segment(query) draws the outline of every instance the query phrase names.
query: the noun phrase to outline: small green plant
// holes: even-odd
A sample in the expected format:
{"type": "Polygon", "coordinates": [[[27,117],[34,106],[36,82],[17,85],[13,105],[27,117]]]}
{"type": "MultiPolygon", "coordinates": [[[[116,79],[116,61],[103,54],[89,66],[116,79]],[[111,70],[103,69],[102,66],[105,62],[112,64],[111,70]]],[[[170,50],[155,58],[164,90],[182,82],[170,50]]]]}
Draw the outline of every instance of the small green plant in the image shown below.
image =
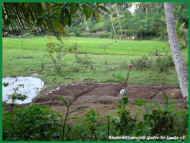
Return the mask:
{"type": "Polygon", "coordinates": [[[75,43],[72,45],[68,48],[67,47],[67,52],[72,53],[80,52],[78,50],[78,45],[79,44],[75,43]]]}
{"type": "Polygon", "coordinates": [[[171,67],[174,67],[174,64],[171,56],[170,56],[164,55],[166,56],[158,56],[155,60],[152,65],[153,70],[154,70],[160,73],[164,72],[168,72],[171,67]]]}
{"type": "Polygon", "coordinates": [[[73,125],[72,124],[70,132],[67,134],[67,140],[85,140],[88,133],[88,129],[87,131],[85,126],[84,125],[84,124],[81,119],[78,119],[76,122],[78,123],[73,125]]]}
{"type": "Polygon", "coordinates": [[[150,128],[151,135],[172,135],[174,130],[175,125],[174,124],[174,120],[175,116],[171,113],[170,112],[159,109],[154,109],[156,110],[153,110],[151,114],[145,114],[144,116],[144,120],[145,122],[149,122],[150,124],[151,130],[150,128]]]}
{"type": "Polygon", "coordinates": [[[120,62],[119,69],[124,70],[126,70],[128,67],[128,63],[126,62],[122,62],[121,64],[120,62]]]}
{"type": "MultiPolygon", "coordinates": [[[[23,101],[28,97],[26,95],[18,93],[19,88],[24,87],[24,84],[19,84],[19,85],[13,88],[13,92],[14,90],[13,94],[9,95],[8,99],[11,101],[10,106],[10,107],[9,111],[12,112],[14,111],[15,101],[18,100],[23,101]]],[[[10,84],[8,83],[3,83],[4,87],[8,86],[10,84]]]]}
{"type": "Polygon", "coordinates": [[[56,73],[61,73],[63,65],[62,64],[62,60],[64,56],[64,54],[65,54],[63,50],[64,50],[63,48],[63,44],[62,42],[58,43],[52,42],[47,43],[47,49],[48,55],[52,62],[54,66],[54,69],[56,73]]]}
{"type": "Polygon", "coordinates": [[[90,57],[89,58],[88,54],[85,54],[87,53],[80,55],[77,51],[75,54],[75,59],[77,64],[78,64],[86,69],[91,69],[91,70],[95,69],[94,65],[92,64],[94,64],[90,57]]]}
{"type": "Polygon", "coordinates": [[[172,112],[175,112],[174,125],[175,125],[174,128],[173,132],[174,132],[173,134],[177,135],[175,136],[180,136],[187,135],[188,133],[188,112],[184,110],[181,110],[180,112],[180,110],[176,112],[176,110],[172,112]]]}
{"type": "Polygon", "coordinates": [[[152,61],[151,59],[146,56],[141,56],[143,57],[131,60],[131,64],[133,65],[136,70],[144,70],[151,67],[152,61]]]}
{"type": "Polygon", "coordinates": [[[113,73],[112,75],[115,79],[116,78],[117,81],[123,82],[123,83],[125,87],[126,88],[127,88],[130,75],[131,71],[132,71],[133,65],[132,64],[128,64],[127,66],[127,70],[125,75],[124,75],[120,72],[113,73]]]}
{"type": "Polygon", "coordinates": [[[84,67],[85,68],[86,68],[94,69],[94,66],[92,61],[90,57],[86,54],[81,55],[77,54],[75,54],[76,63],[84,67]]]}
{"type": "Polygon", "coordinates": [[[147,102],[143,99],[136,99],[135,101],[135,105],[140,106],[144,106],[146,103],[147,102]]]}
{"type": "Polygon", "coordinates": [[[128,99],[126,96],[122,98],[119,103],[118,108],[118,117],[113,119],[112,122],[116,131],[116,134],[119,135],[131,135],[135,128],[136,120],[131,117],[130,113],[126,108],[126,107],[128,103],[128,99]]]}
{"type": "Polygon", "coordinates": [[[112,77],[118,81],[121,82],[125,80],[125,76],[120,72],[116,72],[112,74],[112,77]]]}
{"type": "Polygon", "coordinates": [[[161,56],[161,53],[159,49],[157,49],[151,54],[154,56],[161,56]]]}
{"type": "Polygon", "coordinates": [[[109,118],[108,116],[104,117],[100,116],[94,109],[89,109],[91,110],[87,111],[85,115],[76,119],[76,124],[74,124],[71,126],[71,130],[67,135],[67,140],[71,139],[74,140],[103,140],[108,139],[109,134],[111,131],[111,117],[109,118]]]}
{"type": "Polygon", "coordinates": [[[128,103],[128,98],[129,97],[126,96],[122,97],[122,98],[119,102],[119,106],[118,104],[119,109],[124,108],[125,108],[128,103]]]}
{"type": "Polygon", "coordinates": [[[138,123],[137,121],[133,134],[136,136],[150,136],[151,135],[150,130],[151,132],[151,128],[148,122],[140,121],[138,123]]]}
{"type": "Polygon", "coordinates": [[[85,69],[88,68],[89,68],[93,70],[94,68],[93,62],[89,56],[87,56],[89,55],[85,53],[81,54],[80,53],[78,46],[78,45],[76,42],[74,45],[67,49],[67,51],[75,54],[75,59],[76,63],[80,65],[81,68],[81,66],[85,68],[85,69]]]}
{"type": "Polygon", "coordinates": [[[112,120],[115,122],[113,122],[115,126],[115,129],[118,133],[118,135],[131,135],[132,131],[133,132],[135,125],[135,121],[136,123],[135,119],[131,118],[130,113],[126,110],[122,108],[121,108],[118,113],[119,114],[119,118],[116,120],[112,120]]]}
{"type": "Polygon", "coordinates": [[[66,139],[66,135],[68,132],[68,127],[69,127],[67,122],[68,122],[69,117],[71,112],[70,113],[70,109],[74,101],[75,100],[65,99],[64,96],[61,96],[60,99],[64,107],[65,105],[66,109],[66,110],[63,117],[63,121],[62,134],[62,139],[65,140],[66,139]]]}
{"type": "Polygon", "coordinates": [[[90,110],[86,113],[84,118],[86,119],[84,119],[86,128],[89,132],[89,136],[88,138],[96,140],[97,138],[97,126],[98,128],[97,124],[98,125],[97,121],[98,123],[99,114],[93,109],[90,110]]]}
{"type": "Polygon", "coordinates": [[[107,137],[108,139],[110,135],[110,131],[111,129],[110,130],[111,126],[111,116],[109,115],[106,116],[107,122],[107,137]]]}

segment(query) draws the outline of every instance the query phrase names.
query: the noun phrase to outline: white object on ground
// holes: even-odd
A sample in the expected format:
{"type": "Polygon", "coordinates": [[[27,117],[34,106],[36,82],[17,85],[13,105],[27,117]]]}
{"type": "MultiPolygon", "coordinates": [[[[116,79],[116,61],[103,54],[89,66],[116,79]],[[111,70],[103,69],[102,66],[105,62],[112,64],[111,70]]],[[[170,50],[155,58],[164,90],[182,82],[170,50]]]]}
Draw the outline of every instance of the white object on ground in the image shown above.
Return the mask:
{"type": "Polygon", "coordinates": [[[15,100],[14,104],[24,104],[31,103],[33,98],[37,96],[38,94],[44,86],[44,82],[40,79],[35,77],[5,77],[4,79],[3,77],[3,82],[2,86],[3,92],[3,102],[5,102],[9,104],[12,103],[12,99],[11,101],[10,96],[14,93],[16,88],[18,88],[18,90],[16,92],[17,93],[27,96],[25,100],[23,101],[19,100],[15,100]],[[3,84],[7,84],[6,86],[3,84]],[[24,86],[19,86],[22,85],[24,86]]]}
{"type": "Polygon", "coordinates": [[[122,88],[124,89],[121,89],[119,94],[122,96],[127,96],[128,94],[128,92],[127,88],[122,88]]]}

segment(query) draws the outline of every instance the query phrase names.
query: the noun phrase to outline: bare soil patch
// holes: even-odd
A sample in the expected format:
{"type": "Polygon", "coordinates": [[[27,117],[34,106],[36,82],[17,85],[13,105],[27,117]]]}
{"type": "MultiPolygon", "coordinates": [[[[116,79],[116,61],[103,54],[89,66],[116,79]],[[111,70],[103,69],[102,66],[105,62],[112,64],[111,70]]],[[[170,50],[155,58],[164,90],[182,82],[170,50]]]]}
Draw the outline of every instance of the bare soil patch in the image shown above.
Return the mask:
{"type": "MultiPolygon", "coordinates": [[[[56,88],[52,90],[44,90],[41,95],[34,99],[33,103],[49,105],[61,112],[63,112],[64,108],[60,99],[61,95],[62,96],[67,100],[73,101],[73,104],[71,109],[71,113],[81,115],[91,108],[95,108],[100,114],[107,114],[115,110],[117,107],[118,101],[122,98],[119,94],[120,90],[124,88],[122,84],[108,83],[79,83],[77,84],[63,85],[56,88]]],[[[163,94],[167,94],[170,101],[178,104],[176,105],[185,108],[186,104],[185,105],[184,101],[181,96],[179,88],[174,86],[151,86],[131,85],[129,86],[128,87],[128,94],[129,104],[133,105],[137,99],[143,99],[149,102],[156,102],[162,104],[166,103],[163,94]]]]}

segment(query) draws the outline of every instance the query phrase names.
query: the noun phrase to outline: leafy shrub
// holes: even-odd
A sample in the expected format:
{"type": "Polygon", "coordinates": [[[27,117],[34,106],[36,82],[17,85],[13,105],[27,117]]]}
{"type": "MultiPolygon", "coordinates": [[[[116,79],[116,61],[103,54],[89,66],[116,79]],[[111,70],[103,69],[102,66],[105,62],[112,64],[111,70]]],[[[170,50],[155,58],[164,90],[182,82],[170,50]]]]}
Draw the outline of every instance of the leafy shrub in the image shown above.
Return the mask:
{"type": "Polygon", "coordinates": [[[187,135],[188,131],[188,115],[187,111],[177,111],[177,113],[175,109],[174,122],[174,126],[175,124],[174,129],[174,135],[178,136],[187,135]]]}
{"type": "Polygon", "coordinates": [[[92,33],[84,31],[83,33],[81,30],[80,37],[94,37],[92,36],[93,34],[92,33]]]}
{"type": "Polygon", "coordinates": [[[147,100],[141,99],[136,99],[135,101],[135,105],[140,106],[141,106],[145,105],[146,101],[147,100]]]}
{"type": "Polygon", "coordinates": [[[173,133],[173,135],[178,136],[180,136],[187,135],[188,131],[187,133],[188,129],[187,131],[188,127],[187,129],[188,125],[188,111],[185,109],[179,109],[179,107],[173,104],[170,104],[166,107],[168,108],[164,108],[169,112],[172,113],[174,117],[174,130],[172,131],[173,133]]]}
{"type": "Polygon", "coordinates": [[[152,68],[158,72],[161,72],[159,73],[164,72],[168,72],[170,68],[174,66],[174,64],[171,56],[158,56],[154,62],[152,68]]]}
{"type": "Polygon", "coordinates": [[[134,131],[135,129],[134,134],[136,136],[150,136],[151,134],[150,135],[151,129],[151,128],[149,124],[149,122],[139,121],[141,122],[137,122],[134,131]]]}
{"type": "Polygon", "coordinates": [[[61,135],[61,128],[62,130],[61,123],[61,116],[54,111],[52,111],[48,108],[44,106],[35,105],[31,105],[33,106],[30,106],[18,109],[13,112],[9,113],[10,112],[4,113],[3,120],[3,138],[6,140],[50,140],[59,138],[61,135]]]}
{"type": "Polygon", "coordinates": [[[90,28],[91,32],[101,31],[104,30],[104,22],[99,22],[97,23],[95,25],[94,24],[92,28],[91,26],[91,30],[90,28]]]}
{"type": "Polygon", "coordinates": [[[123,62],[119,65],[119,69],[124,70],[126,70],[128,67],[128,63],[127,62],[123,62]]]}
{"type": "Polygon", "coordinates": [[[85,122],[86,130],[88,130],[89,136],[88,138],[95,139],[97,139],[97,123],[99,116],[97,112],[94,110],[92,109],[88,111],[85,115],[85,120],[84,118],[85,122]]]}
{"type": "Polygon", "coordinates": [[[114,125],[115,131],[117,135],[131,135],[135,128],[134,129],[136,121],[136,120],[131,117],[129,112],[126,109],[122,108],[121,108],[118,113],[119,117],[112,120],[112,122],[114,125]]]}
{"type": "Polygon", "coordinates": [[[58,43],[50,42],[46,44],[47,48],[48,56],[50,58],[55,70],[55,72],[59,74],[60,73],[61,73],[63,65],[62,64],[62,60],[64,55],[63,50],[64,50],[63,47],[63,43],[58,43]]]}
{"type": "Polygon", "coordinates": [[[141,121],[136,124],[135,135],[145,135],[149,136],[154,135],[175,136],[180,136],[187,135],[187,127],[188,115],[186,110],[180,109],[179,111],[179,107],[171,103],[167,95],[164,94],[164,101],[165,106],[161,106],[161,105],[157,103],[153,103],[157,105],[156,109],[151,109],[153,108],[152,104],[146,104],[146,101],[142,99],[139,99],[135,100],[135,104],[139,106],[144,106],[145,110],[146,110],[144,116],[144,121],[141,121]]]}
{"type": "Polygon", "coordinates": [[[156,49],[152,54],[152,56],[161,56],[161,51],[160,53],[159,49],[156,49]]]}
{"type": "Polygon", "coordinates": [[[104,140],[108,138],[108,133],[111,129],[110,124],[110,122],[108,122],[106,117],[100,117],[99,115],[95,110],[91,109],[86,113],[84,117],[77,119],[76,122],[78,124],[73,124],[71,127],[71,129],[67,135],[66,141],[67,140],[104,140]]]}
{"type": "Polygon", "coordinates": [[[95,37],[104,38],[111,38],[112,34],[111,32],[103,31],[98,31],[100,32],[93,33],[92,32],[91,37],[95,37]]]}
{"type": "MultiPolygon", "coordinates": [[[[68,48],[67,49],[66,51],[72,53],[76,54],[75,55],[75,60],[77,65],[78,64],[83,67],[86,68],[94,69],[94,65],[92,64],[94,64],[92,60],[88,55],[89,54],[83,53],[85,54],[80,54],[80,52],[79,47],[77,43],[74,44],[68,48]]],[[[75,69],[78,69],[76,65],[75,64],[75,69]]]]}
{"type": "Polygon", "coordinates": [[[77,120],[77,124],[76,124],[72,126],[70,131],[69,132],[66,137],[66,140],[85,140],[86,138],[87,133],[88,135],[88,130],[87,132],[86,128],[81,120],[77,120]]]}
{"type": "Polygon", "coordinates": [[[125,107],[128,103],[128,98],[129,97],[126,96],[122,97],[122,98],[119,102],[119,111],[121,108],[125,108],[125,107]]]}
{"type": "Polygon", "coordinates": [[[99,114],[93,109],[90,110],[85,114],[83,118],[79,118],[77,121],[77,124],[73,125],[72,126],[71,130],[67,136],[67,139],[71,139],[84,140],[95,140],[101,137],[98,134],[98,130],[99,124],[98,126],[99,114]]]}
{"type": "Polygon", "coordinates": [[[116,135],[130,135],[134,132],[136,121],[136,120],[131,117],[130,113],[126,108],[127,103],[128,105],[128,99],[126,96],[122,98],[119,103],[118,110],[118,117],[116,117],[116,118],[112,120],[112,123],[115,129],[116,135]]]}
{"type": "MultiPolygon", "coordinates": [[[[146,112],[144,115],[144,120],[137,121],[137,118],[132,117],[129,110],[127,110],[128,100],[127,96],[125,96],[118,102],[118,111],[116,116],[110,116],[102,117],[93,109],[89,110],[84,116],[80,117],[76,120],[66,124],[67,125],[66,132],[64,137],[64,126],[60,115],[55,112],[44,106],[34,105],[17,109],[13,112],[5,112],[3,117],[3,136],[4,140],[68,140],[107,140],[109,135],[116,136],[128,135],[137,136],[153,136],[157,135],[172,136],[180,136],[187,135],[187,124],[188,118],[186,110],[177,110],[173,108],[164,108],[154,109],[150,108],[150,112],[146,112]]],[[[137,99],[135,102],[136,105],[141,106],[146,106],[146,102],[142,99],[137,99]]]]}
{"type": "Polygon", "coordinates": [[[125,80],[125,76],[120,72],[115,72],[117,73],[113,73],[112,76],[113,78],[120,82],[125,80]]]}
{"type": "Polygon", "coordinates": [[[149,122],[150,124],[151,130],[150,128],[151,135],[172,135],[172,134],[174,131],[174,120],[175,116],[170,112],[162,110],[160,110],[156,109],[158,110],[153,110],[151,114],[145,114],[144,117],[145,122],[149,122]]]}
{"type": "Polygon", "coordinates": [[[74,36],[72,35],[76,36],[80,36],[81,32],[81,29],[79,27],[73,26],[69,28],[67,27],[69,30],[69,36],[74,36]]]}
{"type": "Polygon", "coordinates": [[[146,57],[148,56],[143,56],[140,58],[131,60],[131,63],[136,70],[144,70],[148,68],[150,68],[156,71],[161,73],[162,72],[168,72],[170,68],[174,66],[174,64],[171,56],[166,55],[162,56],[161,57],[159,53],[155,53],[159,55],[155,58],[157,59],[153,59],[146,57]]]}
{"type": "Polygon", "coordinates": [[[78,53],[79,51],[79,47],[78,43],[75,43],[70,46],[71,47],[66,48],[66,51],[69,53],[78,53]]]}
{"type": "Polygon", "coordinates": [[[147,56],[143,56],[140,58],[131,60],[131,63],[135,69],[139,70],[143,70],[151,67],[152,62],[151,58],[150,60],[147,56]]]}
{"type": "Polygon", "coordinates": [[[82,55],[76,54],[75,57],[76,63],[84,67],[85,69],[88,68],[92,70],[95,68],[93,64],[94,64],[90,57],[86,54],[81,56],[82,55]]]}

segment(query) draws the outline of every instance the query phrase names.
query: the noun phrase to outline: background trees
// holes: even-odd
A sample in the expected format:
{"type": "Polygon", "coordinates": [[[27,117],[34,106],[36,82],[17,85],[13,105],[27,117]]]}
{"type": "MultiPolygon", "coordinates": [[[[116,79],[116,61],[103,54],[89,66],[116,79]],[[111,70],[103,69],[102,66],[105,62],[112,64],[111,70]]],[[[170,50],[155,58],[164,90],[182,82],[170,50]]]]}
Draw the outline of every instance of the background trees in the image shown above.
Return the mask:
{"type": "MultiPolygon", "coordinates": [[[[28,33],[37,34],[47,34],[47,32],[56,34],[63,33],[72,36],[104,37],[108,38],[133,39],[158,39],[165,40],[167,39],[167,35],[165,19],[164,10],[163,4],[159,3],[117,3],[111,4],[107,3],[103,4],[101,3],[94,4],[62,3],[63,4],[37,3],[30,4],[24,3],[3,3],[3,10],[4,28],[3,26],[4,35],[9,34],[24,34],[28,33]]],[[[188,25],[187,6],[183,5],[176,5],[174,12],[177,21],[176,26],[179,39],[181,47],[183,48],[187,47],[187,33],[188,25]]]]}
{"type": "Polygon", "coordinates": [[[23,33],[30,32],[39,33],[47,31],[52,33],[57,36],[57,34],[63,33],[64,31],[64,27],[67,25],[71,25],[73,18],[79,17],[80,19],[85,16],[87,18],[92,17],[97,18],[99,14],[106,10],[106,9],[103,5],[105,4],[91,4],[69,3],[18,3],[4,3],[3,6],[3,14],[4,28],[4,32],[6,32],[14,34],[25,34],[23,33]]]}

